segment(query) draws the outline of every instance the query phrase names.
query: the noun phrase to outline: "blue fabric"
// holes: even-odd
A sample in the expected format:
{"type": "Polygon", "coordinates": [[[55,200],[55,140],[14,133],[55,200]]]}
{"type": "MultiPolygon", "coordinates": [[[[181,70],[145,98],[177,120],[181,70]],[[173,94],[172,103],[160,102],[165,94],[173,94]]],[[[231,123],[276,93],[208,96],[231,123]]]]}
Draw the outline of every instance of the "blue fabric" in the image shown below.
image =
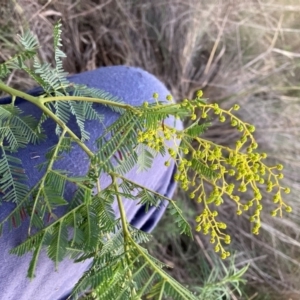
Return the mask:
{"type": "MultiPolygon", "coordinates": [[[[20,257],[8,254],[9,250],[26,239],[27,234],[26,230],[27,220],[22,226],[9,233],[6,226],[0,241],[0,300],[52,300],[65,299],[89,265],[91,260],[75,264],[72,260],[66,259],[59,264],[58,271],[55,271],[54,264],[43,251],[38,262],[36,272],[36,278],[30,281],[26,276],[31,257],[31,253],[20,257]]],[[[71,81],[102,89],[116,96],[133,105],[139,105],[144,101],[152,101],[153,92],[159,93],[160,99],[164,99],[169,92],[161,82],[150,74],[140,69],[122,66],[102,68],[72,76],[71,81]]],[[[151,170],[137,174],[136,169],[132,170],[126,177],[169,197],[172,197],[176,185],[173,179],[174,165],[166,169],[163,163],[167,158],[157,157],[151,170]]],[[[24,168],[29,178],[29,185],[32,186],[40,179],[41,175],[35,166],[44,160],[44,155],[51,146],[58,141],[54,133],[55,124],[50,120],[44,124],[45,132],[50,133],[44,143],[37,145],[30,145],[25,149],[21,149],[16,155],[22,159],[24,168]]],[[[161,203],[159,208],[151,207],[146,214],[143,206],[139,205],[134,201],[123,199],[128,219],[134,226],[148,232],[154,228],[165,211],[166,203],[161,203]]],[[[78,147],[74,147],[69,156],[56,164],[54,168],[66,169],[77,175],[84,174],[87,169],[87,157],[78,147]]],[[[94,140],[100,135],[103,128],[97,123],[92,121],[87,124],[87,129],[92,136],[88,143],[89,148],[95,149],[94,140]]],[[[17,104],[27,114],[31,114],[37,117],[41,114],[36,107],[24,100],[17,98],[17,104]]],[[[119,116],[108,108],[98,105],[96,109],[105,114],[105,125],[111,124],[119,116]]],[[[0,221],[13,209],[14,205],[9,203],[4,203],[0,208],[0,221]]],[[[103,187],[109,183],[107,178],[101,177],[101,186],[103,187]]],[[[74,191],[68,188],[67,192],[67,199],[71,197],[74,191]]],[[[8,103],[9,99],[0,99],[0,104],[8,103]]],[[[173,125],[175,120],[168,119],[166,123],[173,125]]],[[[76,126],[73,119],[73,124],[70,124],[71,129],[76,130],[76,126]]],[[[39,92],[38,88],[30,93],[35,95],[39,92]]],[[[176,122],[177,128],[182,128],[182,123],[176,122]]],[[[114,209],[118,214],[117,205],[113,204],[114,209]]]]}

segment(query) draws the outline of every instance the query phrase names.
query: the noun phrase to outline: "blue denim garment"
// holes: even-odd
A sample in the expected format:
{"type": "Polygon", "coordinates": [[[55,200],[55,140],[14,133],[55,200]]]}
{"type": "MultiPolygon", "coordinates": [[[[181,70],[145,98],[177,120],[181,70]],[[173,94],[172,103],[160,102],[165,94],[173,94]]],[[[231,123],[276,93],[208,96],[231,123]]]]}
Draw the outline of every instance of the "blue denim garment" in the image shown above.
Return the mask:
{"type": "MultiPolygon", "coordinates": [[[[5,226],[3,234],[0,238],[0,300],[61,300],[67,297],[76,283],[90,264],[91,260],[75,263],[68,259],[62,260],[56,272],[54,264],[43,250],[39,259],[36,270],[36,278],[31,281],[26,277],[27,271],[31,257],[30,253],[20,257],[8,254],[9,250],[26,239],[27,233],[25,220],[24,225],[9,232],[5,226]]],[[[157,91],[162,101],[169,92],[163,84],[152,75],[140,69],[122,66],[102,68],[72,76],[70,81],[86,85],[104,90],[132,105],[140,105],[145,101],[153,101],[152,94],[157,91]]],[[[176,166],[164,167],[165,158],[159,157],[154,161],[153,167],[147,172],[137,173],[136,168],[129,172],[126,177],[171,198],[174,192],[176,185],[172,178],[176,166]]],[[[44,160],[44,155],[51,146],[57,142],[57,138],[54,133],[55,123],[49,120],[44,123],[45,132],[50,133],[45,141],[38,145],[31,145],[18,151],[17,156],[22,159],[24,168],[29,179],[29,185],[32,186],[40,179],[41,175],[35,167],[44,160]]],[[[123,199],[128,219],[134,226],[148,232],[154,228],[164,212],[167,203],[161,203],[159,208],[151,207],[147,213],[142,206],[131,200],[123,199]]],[[[87,157],[78,147],[74,147],[69,156],[55,164],[55,168],[70,170],[75,175],[83,175],[87,170],[87,157]]],[[[101,135],[103,127],[94,121],[88,121],[86,128],[92,138],[87,143],[91,149],[95,149],[94,140],[101,135]]],[[[38,117],[41,113],[35,106],[21,99],[17,99],[17,104],[25,113],[38,117]]],[[[105,115],[105,125],[110,124],[118,118],[118,114],[98,104],[97,108],[105,115]]],[[[13,209],[14,205],[10,203],[3,203],[0,207],[0,221],[13,209]]],[[[101,178],[101,185],[104,186],[108,183],[105,177],[101,178]]],[[[183,128],[182,123],[177,121],[175,126],[179,129],[183,128]]],[[[0,105],[9,102],[8,98],[0,100],[0,105]]],[[[174,120],[169,118],[166,123],[174,126],[174,120]]],[[[41,90],[35,89],[30,94],[37,95],[41,90]]],[[[67,190],[66,194],[72,196],[74,191],[67,190]]],[[[70,125],[71,129],[76,130],[76,125],[74,123],[70,125]]],[[[113,209],[118,213],[116,204],[113,209]]]]}

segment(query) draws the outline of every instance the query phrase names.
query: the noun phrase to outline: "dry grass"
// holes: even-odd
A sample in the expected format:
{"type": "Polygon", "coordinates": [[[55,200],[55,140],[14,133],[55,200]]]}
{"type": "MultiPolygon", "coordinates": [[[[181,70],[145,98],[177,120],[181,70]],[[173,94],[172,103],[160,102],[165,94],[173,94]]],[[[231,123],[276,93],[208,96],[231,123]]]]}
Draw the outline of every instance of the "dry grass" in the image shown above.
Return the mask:
{"type": "MultiPolygon", "coordinates": [[[[15,51],[13,47],[14,33],[28,24],[36,34],[42,46],[39,53],[44,60],[52,62],[51,30],[54,22],[61,18],[63,25],[64,51],[68,54],[64,66],[71,74],[104,66],[122,64],[141,67],[154,74],[165,83],[177,99],[192,96],[196,89],[202,88],[210,101],[216,101],[226,108],[237,102],[243,107],[239,115],[248,122],[255,124],[257,129],[256,137],[262,149],[270,154],[270,161],[282,161],[286,166],[286,182],[294,191],[290,199],[294,209],[291,215],[282,219],[270,217],[267,212],[263,214],[263,230],[259,237],[251,236],[248,219],[234,216],[234,207],[228,202],[219,214],[226,221],[233,239],[232,248],[237,251],[236,263],[239,267],[250,262],[246,292],[249,299],[300,299],[300,293],[300,233],[299,177],[300,165],[299,158],[300,148],[299,139],[300,63],[300,5],[298,0],[221,0],[217,1],[195,0],[154,0],[150,1],[132,0],[70,1],[10,0],[1,8],[9,18],[0,18],[0,59],[5,59],[15,51]],[[13,5],[18,9],[13,12],[13,5]]],[[[170,244],[165,249],[157,231],[157,248],[162,259],[178,267],[173,273],[181,280],[193,285],[202,284],[204,274],[197,275],[196,266],[209,262],[208,245],[202,237],[193,246],[185,240],[173,240],[170,236],[164,240],[170,244]]],[[[237,134],[229,127],[215,123],[207,136],[217,142],[231,145],[237,134]]],[[[25,90],[33,84],[30,80],[13,74],[6,81],[25,90]]],[[[202,209],[194,204],[189,203],[184,194],[180,193],[177,197],[183,200],[188,212],[202,209]]],[[[272,201],[265,196],[265,207],[271,211],[272,201]]]]}

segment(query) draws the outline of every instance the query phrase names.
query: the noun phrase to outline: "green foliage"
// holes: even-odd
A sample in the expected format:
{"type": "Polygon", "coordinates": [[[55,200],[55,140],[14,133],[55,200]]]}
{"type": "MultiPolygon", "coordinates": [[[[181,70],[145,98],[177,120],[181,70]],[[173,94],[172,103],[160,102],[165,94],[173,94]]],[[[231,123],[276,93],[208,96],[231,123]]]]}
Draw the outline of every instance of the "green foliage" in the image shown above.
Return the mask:
{"type": "Polygon", "coordinates": [[[42,131],[37,128],[38,124],[35,119],[31,116],[22,116],[22,111],[18,107],[11,105],[1,105],[0,110],[0,122],[1,142],[8,145],[10,150],[13,151],[17,150],[18,148],[25,147],[28,143],[32,143],[36,144],[39,140],[43,138],[42,131]]]}
{"type": "Polygon", "coordinates": [[[6,201],[18,203],[23,199],[27,192],[28,188],[25,183],[27,178],[23,169],[22,168],[22,162],[17,158],[10,155],[6,153],[5,148],[1,146],[2,155],[0,159],[0,174],[2,175],[0,179],[1,191],[4,193],[3,200],[6,201]]]}
{"type": "MultiPolygon", "coordinates": [[[[122,201],[123,197],[144,205],[147,209],[169,201],[168,209],[181,233],[192,237],[191,228],[175,201],[126,178],[126,174],[138,165],[138,171],[147,171],[152,165],[153,160],[159,155],[164,155],[166,168],[173,162],[178,167],[174,179],[179,182],[184,190],[191,190],[190,198],[204,203],[204,211],[195,219],[198,223],[196,230],[211,235],[211,241],[223,259],[230,255],[223,245],[230,243],[230,237],[223,232],[227,225],[215,219],[219,214],[211,207],[222,205],[224,196],[236,203],[238,214],[252,206],[257,206],[251,221],[255,223],[253,233],[259,233],[261,205],[260,185],[266,184],[269,191],[275,190],[274,202],[277,206],[273,213],[291,210],[282,199],[281,192],[289,193],[289,189],[281,186],[280,181],[283,175],[263,162],[265,155],[255,152],[257,145],[252,134],[254,126],[241,121],[231,113],[237,106],[226,112],[215,105],[204,103],[200,91],[195,99],[174,103],[171,96],[166,97],[169,103],[158,101],[158,94],[153,95],[155,102],[151,104],[145,102],[141,107],[134,107],[126,104],[108,93],[69,82],[63,69],[62,60],[65,56],[61,49],[61,23],[53,26],[55,66],[39,62],[36,53],[38,43],[32,34],[27,33],[19,39],[24,50],[0,66],[0,77],[5,77],[11,69],[21,69],[29,74],[43,89],[43,95],[34,97],[13,89],[0,82],[0,89],[12,95],[12,104],[0,106],[0,145],[1,149],[0,168],[0,189],[4,194],[0,201],[15,202],[15,209],[0,222],[0,229],[8,222],[12,228],[21,226],[25,213],[29,216],[28,239],[13,249],[11,253],[19,256],[33,251],[27,277],[33,278],[40,253],[44,250],[57,267],[64,258],[71,257],[76,263],[92,257],[92,264],[73,289],[72,296],[76,299],[84,292],[89,291],[85,299],[141,299],[145,297],[155,299],[198,299],[207,294],[207,286],[199,290],[199,295],[194,294],[175,280],[165,271],[166,266],[150,255],[141,244],[149,242],[150,236],[128,225],[122,201]],[[55,132],[59,140],[45,155],[46,161],[38,166],[43,175],[34,187],[28,187],[21,161],[12,155],[19,149],[43,138],[42,123],[49,117],[57,124],[55,132]],[[203,139],[199,136],[210,126],[206,121],[210,110],[217,114],[222,123],[227,116],[242,135],[234,150],[203,139]],[[93,102],[104,105],[121,114],[118,120],[107,128],[96,140],[97,149],[93,152],[84,142],[90,138],[85,126],[86,120],[96,120],[101,124],[104,118],[92,107],[93,102]],[[68,171],[54,168],[54,163],[68,155],[73,145],[77,145],[87,156],[89,164],[88,172],[81,177],[71,176],[68,171]],[[17,96],[33,103],[43,112],[39,120],[29,116],[23,116],[21,111],[16,107],[14,101],[17,96]],[[195,122],[183,131],[164,124],[164,120],[171,116],[178,119],[189,117],[195,122]],[[254,197],[242,205],[238,194],[246,189],[253,188],[254,197]],[[77,189],[72,199],[68,202],[63,198],[66,184],[77,189]],[[103,173],[111,178],[111,184],[102,190],[99,178],[103,173]],[[80,137],[67,126],[72,115],[76,120],[80,137]],[[238,189],[227,184],[226,177],[235,175],[240,185],[238,189]],[[116,217],[110,205],[117,200],[120,217],[116,217]],[[56,214],[59,206],[66,206],[65,214],[56,214]],[[213,188],[211,192],[207,191],[204,182],[209,183],[213,188]]],[[[246,269],[227,275],[224,280],[236,285],[246,269]]],[[[281,164],[276,170],[282,170],[281,164]]]]}
{"type": "Polygon", "coordinates": [[[20,69],[25,68],[25,62],[28,60],[32,59],[36,54],[36,50],[38,47],[38,43],[36,39],[31,33],[30,31],[27,31],[24,35],[20,37],[20,42],[24,49],[24,50],[18,53],[12,57],[8,60],[0,64],[0,78],[4,78],[5,77],[14,69],[20,69]]]}
{"type": "Polygon", "coordinates": [[[248,265],[238,271],[234,265],[234,259],[231,259],[229,266],[225,266],[222,262],[218,268],[214,268],[208,277],[203,287],[196,289],[201,293],[199,299],[203,300],[210,299],[223,300],[228,299],[228,300],[232,299],[232,293],[237,292],[240,298],[242,296],[240,292],[239,285],[246,282],[242,278],[248,268],[248,265]],[[220,279],[220,275],[223,277],[220,279]],[[230,287],[229,289],[228,284],[230,287]]]}

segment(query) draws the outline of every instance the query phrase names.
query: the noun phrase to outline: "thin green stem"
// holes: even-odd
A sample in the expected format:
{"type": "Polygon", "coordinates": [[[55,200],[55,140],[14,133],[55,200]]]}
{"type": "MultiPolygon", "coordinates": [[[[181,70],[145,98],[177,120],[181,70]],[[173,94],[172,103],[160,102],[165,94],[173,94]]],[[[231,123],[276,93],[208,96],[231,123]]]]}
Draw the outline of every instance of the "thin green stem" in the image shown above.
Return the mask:
{"type": "Polygon", "coordinates": [[[43,103],[44,104],[48,102],[61,101],[80,101],[91,102],[106,105],[122,108],[126,110],[136,110],[133,106],[126,104],[112,101],[104,99],[88,97],[80,96],[58,96],[54,97],[40,98],[42,104],[43,103]]]}
{"type": "Polygon", "coordinates": [[[36,189],[38,187],[39,183],[39,182],[28,192],[27,193],[21,201],[17,203],[15,208],[8,214],[10,215],[8,215],[3,219],[2,219],[0,223],[0,229],[2,225],[3,227],[3,224],[9,220],[9,218],[13,216],[21,207],[29,197],[32,193],[32,191],[36,189]]]}
{"type": "Polygon", "coordinates": [[[43,105],[48,102],[61,101],[71,101],[69,100],[77,101],[81,101],[97,103],[105,105],[111,105],[109,106],[119,107],[128,110],[136,110],[134,107],[127,104],[120,103],[104,99],[95,98],[80,96],[63,96],[49,97],[45,98],[32,96],[28,94],[15,89],[10,87],[6,85],[1,81],[0,82],[0,90],[4,91],[12,96],[16,96],[26,100],[32,103],[37,105],[38,102],[38,106],[43,105]]]}
{"type": "MultiPolygon", "coordinates": [[[[111,175],[112,180],[114,188],[115,188],[117,200],[121,218],[122,226],[124,237],[124,251],[127,255],[128,263],[129,265],[130,259],[130,249],[128,241],[132,240],[131,237],[129,230],[128,230],[126,214],[125,210],[120,194],[116,178],[114,175],[111,175]]],[[[132,278],[132,273],[130,268],[129,267],[128,276],[130,278],[132,278]]],[[[132,290],[132,295],[134,296],[136,295],[136,291],[134,287],[132,290]]]]}
{"type": "MultiPolygon", "coordinates": [[[[35,198],[34,203],[32,210],[32,214],[34,214],[36,209],[36,206],[38,202],[40,194],[44,187],[45,181],[48,175],[48,174],[52,168],[60,146],[62,142],[66,133],[66,131],[65,129],[62,133],[56,146],[52,157],[50,160],[45,173],[41,180],[40,181],[39,188],[37,194],[35,198]]],[[[31,215],[30,222],[28,229],[28,235],[30,235],[32,226],[32,222],[33,218],[31,215]]],[[[48,201],[46,201],[46,204],[48,208],[49,213],[51,214],[52,211],[51,206],[50,206],[48,201]]]]}
{"type": "Polygon", "coordinates": [[[37,106],[57,124],[61,127],[64,132],[64,129],[86,153],[91,159],[94,155],[93,152],[84,144],[70,128],[53,113],[50,109],[46,107],[42,101],[43,99],[39,97],[35,97],[23,92],[17,90],[7,86],[2,82],[0,80],[0,90],[2,90],[6,92],[12,96],[14,98],[15,96],[26,100],[37,106]]]}
{"type": "Polygon", "coordinates": [[[97,193],[98,195],[101,191],[100,179],[99,177],[96,184],[97,188],[97,193]]]}
{"type": "Polygon", "coordinates": [[[163,298],[165,285],[166,281],[164,279],[163,281],[160,292],[158,299],[158,300],[162,300],[163,298]]]}
{"type": "MultiPolygon", "coordinates": [[[[167,273],[155,263],[141,247],[140,245],[135,242],[131,236],[129,238],[131,242],[140,254],[147,262],[154,271],[159,274],[159,276],[166,282],[170,282],[168,283],[173,284],[173,282],[170,281],[171,279],[167,273]]],[[[176,289],[174,284],[174,289],[178,290],[177,291],[177,292],[181,293],[181,297],[184,293],[184,296],[187,296],[186,292],[184,289],[184,288],[179,285],[176,286],[176,289]]],[[[185,299],[197,299],[190,295],[191,297],[185,299]]]]}
{"type": "Polygon", "coordinates": [[[110,173],[114,176],[119,178],[123,180],[124,181],[126,181],[133,184],[137,187],[144,189],[155,195],[160,197],[170,202],[176,202],[170,198],[167,197],[146,187],[135,182],[130,180],[123,176],[119,174],[111,172],[113,173],[110,173]]]}
{"type": "Polygon", "coordinates": [[[38,101],[38,97],[35,97],[21,91],[15,89],[8,86],[3,82],[0,79],[0,90],[1,90],[9,94],[13,97],[15,97],[13,96],[19,97],[28,101],[34,104],[38,101]]]}
{"type": "Polygon", "coordinates": [[[123,205],[122,199],[121,199],[119,191],[115,174],[111,174],[112,181],[114,188],[116,192],[116,196],[120,213],[121,220],[122,224],[123,232],[125,241],[124,246],[125,244],[125,252],[127,252],[128,248],[127,238],[130,237],[130,233],[128,229],[127,223],[127,219],[125,209],[123,205]]]}
{"type": "Polygon", "coordinates": [[[38,231],[33,235],[27,238],[24,242],[14,248],[20,247],[19,246],[21,245],[29,239],[35,239],[33,238],[40,235],[43,231],[45,232],[51,228],[52,228],[57,224],[61,222],[62,218],[66,218],[73,213],[81,208],[87,204],[83,203],[82,203],[63,215],[63,216],[58,219],[47,226],[38,231]]]}

